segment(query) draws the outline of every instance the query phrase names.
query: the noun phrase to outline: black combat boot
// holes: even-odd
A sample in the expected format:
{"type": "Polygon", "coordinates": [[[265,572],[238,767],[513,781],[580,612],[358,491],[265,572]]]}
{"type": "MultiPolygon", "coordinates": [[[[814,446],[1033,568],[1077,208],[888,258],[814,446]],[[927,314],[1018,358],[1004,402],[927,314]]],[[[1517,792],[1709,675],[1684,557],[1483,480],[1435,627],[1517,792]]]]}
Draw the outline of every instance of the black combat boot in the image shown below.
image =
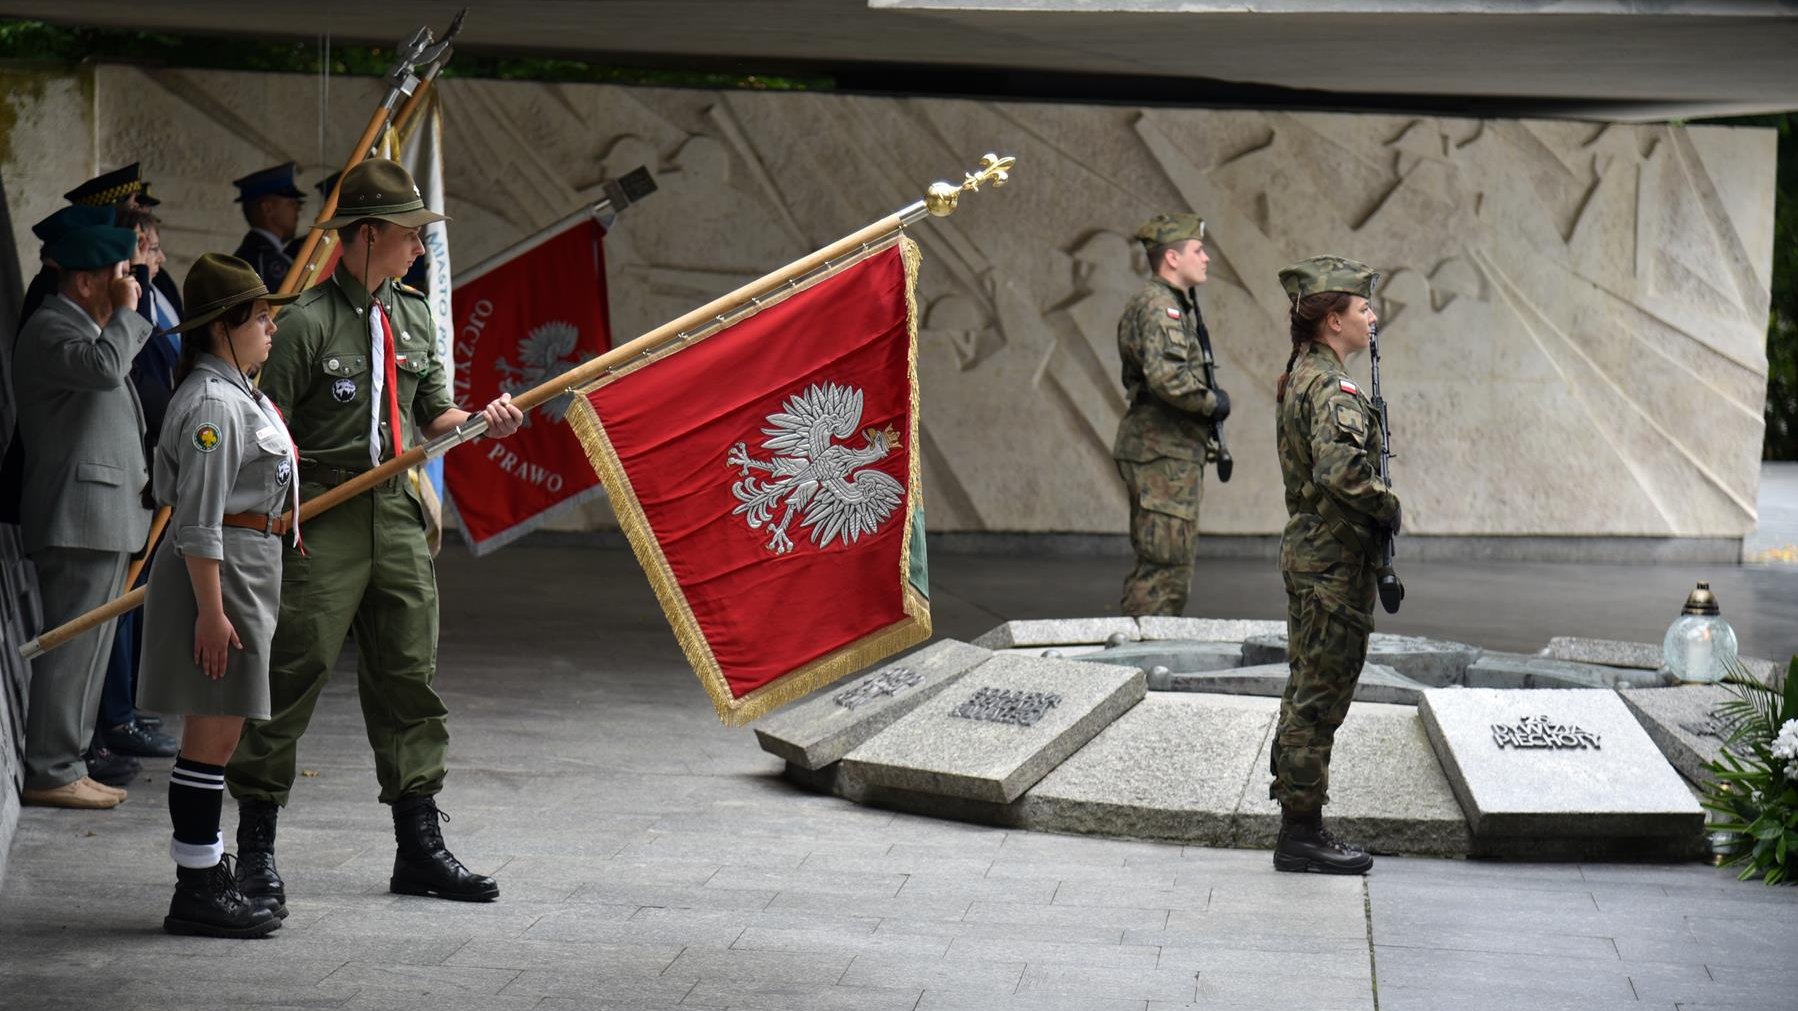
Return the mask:
{"type": "Polygon", "coordinates": [[[1287,872],[1311,872],[1333,874],[1364,874],[1372,867],[1373,858],[1360,849],[1337,839],[1323,826],[1321,815],[1298,816],[1284,815],[1273,859],[1275,870],[1287,872]]]}
{"type": "Polygon", "coordinates": [[[254,904],[280,918],[286,918],[284,882],[276,869],[274,850],[279,806],[270,801],[242,798],[239,802],[237,879],[240,890],[254,904]]]}
{"type": "Polygon", "coordinates": [[[492,901],[500,894],[497,883],[492,878],[472,873],[446,849],[439,822],[449,820],[449,816],[438,809],[432,796],[410,795],[401,798],[393,804],[397,852],[389,889],[398,894],[429,895],[460,901],[492,901]]]}
{"type": "Polygon", "coordinates": [[[231,855],[224,855],[218,865],[208,868],[177,867],[178,881],[164,925],[170,934],[228,938],[259,938],[280,927],[281,920],[271,912],[254,904],[239,891],[231,855]]]}

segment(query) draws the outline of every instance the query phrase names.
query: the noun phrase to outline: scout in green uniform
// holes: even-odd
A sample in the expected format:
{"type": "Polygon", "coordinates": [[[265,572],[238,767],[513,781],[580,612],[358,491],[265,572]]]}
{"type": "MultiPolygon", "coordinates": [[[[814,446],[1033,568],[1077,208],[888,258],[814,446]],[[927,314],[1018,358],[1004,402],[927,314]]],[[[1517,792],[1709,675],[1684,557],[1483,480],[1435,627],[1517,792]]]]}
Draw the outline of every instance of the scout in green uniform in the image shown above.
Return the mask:
{"type": "Polygon", "coordinates": [[[1115,438],[1113,454],[1129,495],[1131,541],[1137,561],[1124,583],[1121,606],[1124,615],[1179,615],[1184,611],[1192,580],[1203,472],[1214,423],[1223,422],[1231,409],[1227,393],[1207,387],[1203,373],[1202,320],[1193,290],[1205,282],[1209,258],[1203,247],[1204,222],[1196,214],[1163,214],[1145,223],[1136,235],[1145,247],[1154,276],[1128,302],[1117,325],[1122,377],[1129,405],[1115,438]]]}
{"type": "MultiPolygon", "coordinates": [[[[287,802],[296,771],[296,748],[348,633],[353,629],[358,647],[358,689],[383,801],[392,806],[398,850],[390,887],[395,892],[483,902],[498,896],[497,883],[467,870],[444,846],[434,797],[443,787],[447,738],[445,705],[433,689],[438,632],[436,585],[418,495],[403,475],[321,514],[305,526],[304,553],[289,548],[284,557],[280,614],[271,649],[271,719],[250,723],[226,770],[226,780],[240,807],[238,835],[241,885],[246,893],[270,906],[283,904],[286,892],[273,862],[276,813],[287,802]]],[[[425,295],[394,282],[423,251],[418,228],[444,217],[427,209],[406,169],[389,159],[369,159],[349,171],[342,182],[338,216],[314,227],[338,229],[343,260],[332,276],[304,292],[281,319],[281,335],[260,375],[260,386],[284,412],[299,448],[301,497],[311,499],[417,444],[464,424],[472,415],[454,407],[425,295]]],[[[504,395],[483,409],[489,437],[508,437],[521,425],[522,413],[504,395]]]]}
{"type": "Polygon", "coordinates": [[[1283,821],[1274,858],[1276,870],[1358,874],[1370,869],[1373,858],[1324,830],[1320,813],[1327,802],[1328,770],[1334,734],[1346,715],[1365,658],[1373,621],[1378,532],[1398,529],[1401,503],[1375,472],[1381,437],[1369,400],[1343,364],[1351,354],[1367,349],[1377,319],[1369,302],[1379,275],[1361,263],[1337,257],[1320,255],[1282,269],[1279,278],[1292,303],[1289,332],[1294,348],[1277,390],[1277,447],[1289,517],[1282,536],[1281,568],[1288,599],[1289,680],[1283,696],[1273,755],[1274,780],[1269,793],[1282,805],[1283,821]]]}
{"type": "Polygon", "coordinates": [[[297,297],[272,295],[248,263],[232,257],[206,253],[187,275],[184,293],[190,317],[177,329],[188,332],[175,368],[176,382],[153,460],[153,491],[158,502],[172,507],[170,549],[157,552],[148,584],[138,702],[146,708],[184,715],[182,740],[167,789],[178,883],[164,926],[170,933],[225,937],[259,937],[278,927],[285,909],[251,902],[240,891],[220,834],[225,765],[238,741],[245,719],[269,718],[269,649],[279,605],[285,512],[297,506],[293,475],[298,457],[279,412],[251,383],[250,374],[267,359],[275,330],[271,307],[297,297]]]}

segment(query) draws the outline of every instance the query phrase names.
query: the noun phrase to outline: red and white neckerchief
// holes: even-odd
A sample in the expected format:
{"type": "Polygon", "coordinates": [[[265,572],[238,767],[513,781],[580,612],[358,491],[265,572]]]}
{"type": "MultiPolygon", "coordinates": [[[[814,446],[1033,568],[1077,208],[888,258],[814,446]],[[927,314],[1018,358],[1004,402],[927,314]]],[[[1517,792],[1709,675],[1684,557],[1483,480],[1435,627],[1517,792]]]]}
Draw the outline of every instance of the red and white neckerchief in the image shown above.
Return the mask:
{"type": "Polygon", "coordinates": [[[380,430],[383,399],[387,403],[394,457],[404,452],[401,417],[399,411],[393,332],[385,310],[377,299],[369,303],[368,319],[370,328],[373,384],[369,433],[369,453],[371,466],[379,466],[382,462],[380,454],[380,430]]]}
{"type": "Polygon", "coordinates": [[[292,512],[292,544],[303,551],[300,531],[299,462],[296,443],[286,425],[282,414],[270,398],[257,391],[252,398],[264,415],[283,436],[286,442],[290,465],[289,495],[292,512]]]}

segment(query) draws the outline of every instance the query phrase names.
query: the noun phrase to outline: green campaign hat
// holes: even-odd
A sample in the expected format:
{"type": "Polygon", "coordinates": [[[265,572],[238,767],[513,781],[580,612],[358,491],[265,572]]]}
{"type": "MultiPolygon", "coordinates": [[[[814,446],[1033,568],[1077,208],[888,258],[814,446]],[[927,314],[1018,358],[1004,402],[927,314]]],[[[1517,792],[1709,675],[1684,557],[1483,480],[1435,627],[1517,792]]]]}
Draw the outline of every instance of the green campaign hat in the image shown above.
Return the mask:
{"type": "Polygon", "coordinates": [[[64,270],[92,270],[108,267],[130,259],[136,252],[138,239],[135,230],[104,224],[92,224],[67,229],[44,246],[43,254],[64,270]]]}
{"type": "Polygon", "coordinates": [[[71,229],[96,225],[112,225],[115,220],[115,209],[112,205],[100,206],[72,205],[60,209],[32,226],[32,230],[41,242],[48,244],[71,229]]]}
{"type": "Polygon", "coordinates": [[[1203,240],[1205,233],[1205,221],[1197,214],[1184,212],[1169,214],[1159,214],[1145,222],[1135,235],[1147,248],[1189,239],[1203,240]]]}
{"type": "Polygon", "coordinates": [[[375,218],[408,227],[416,227],[450,219],[446,216],[427,209],[417,186],[408,171],[394,160],[370,157],[343,174],[335,217],[312,226],[325,229],[341,228],[364,218],[375,218]]]}
{"type": "Polygon", "coordinates": [[[171,331],[184,332],[208,324],[235,306],[258,299],[265,299],[272,305],[283,305],[300,297],[299,292],[283,295],[271,294],[265,284],[248,263],[233,256],[215,253],[208,253],[201,256],[187,273],[182,290],[183,301],[187,317],[171,331]]]}
{"type": "Polygon", "coordinates": [[[1295,305],[1300,299],[1324,292],[1339,292],[1371,299],[1380,276],[1378,272],[1360,262],[1335,255],[1320,255],[1301,260],[1282,269],[1278,274],[1281,285],[1295,305]]]}

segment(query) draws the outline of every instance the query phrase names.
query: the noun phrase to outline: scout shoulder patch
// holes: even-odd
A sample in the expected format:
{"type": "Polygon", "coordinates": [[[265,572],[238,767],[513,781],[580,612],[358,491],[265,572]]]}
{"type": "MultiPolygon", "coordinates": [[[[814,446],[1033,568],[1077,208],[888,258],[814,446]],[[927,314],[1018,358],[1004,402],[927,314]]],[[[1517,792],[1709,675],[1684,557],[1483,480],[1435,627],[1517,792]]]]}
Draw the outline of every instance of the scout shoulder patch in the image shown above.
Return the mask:
{"type": "Polygon", "coordinates": [[[211,422],[203,422],[197,425],[192,435],[192,443],[200,452],[207,453],[214,451],[221,442],[221,434],[219,426],[211,422]]]}
{"type": "Polygon", "coordinates": [[[1339,379],[1340,391],[1353,395],[1358,395],[1359,391],[1357,386],[1353,382],[1346,378],[1339,379]]]}

